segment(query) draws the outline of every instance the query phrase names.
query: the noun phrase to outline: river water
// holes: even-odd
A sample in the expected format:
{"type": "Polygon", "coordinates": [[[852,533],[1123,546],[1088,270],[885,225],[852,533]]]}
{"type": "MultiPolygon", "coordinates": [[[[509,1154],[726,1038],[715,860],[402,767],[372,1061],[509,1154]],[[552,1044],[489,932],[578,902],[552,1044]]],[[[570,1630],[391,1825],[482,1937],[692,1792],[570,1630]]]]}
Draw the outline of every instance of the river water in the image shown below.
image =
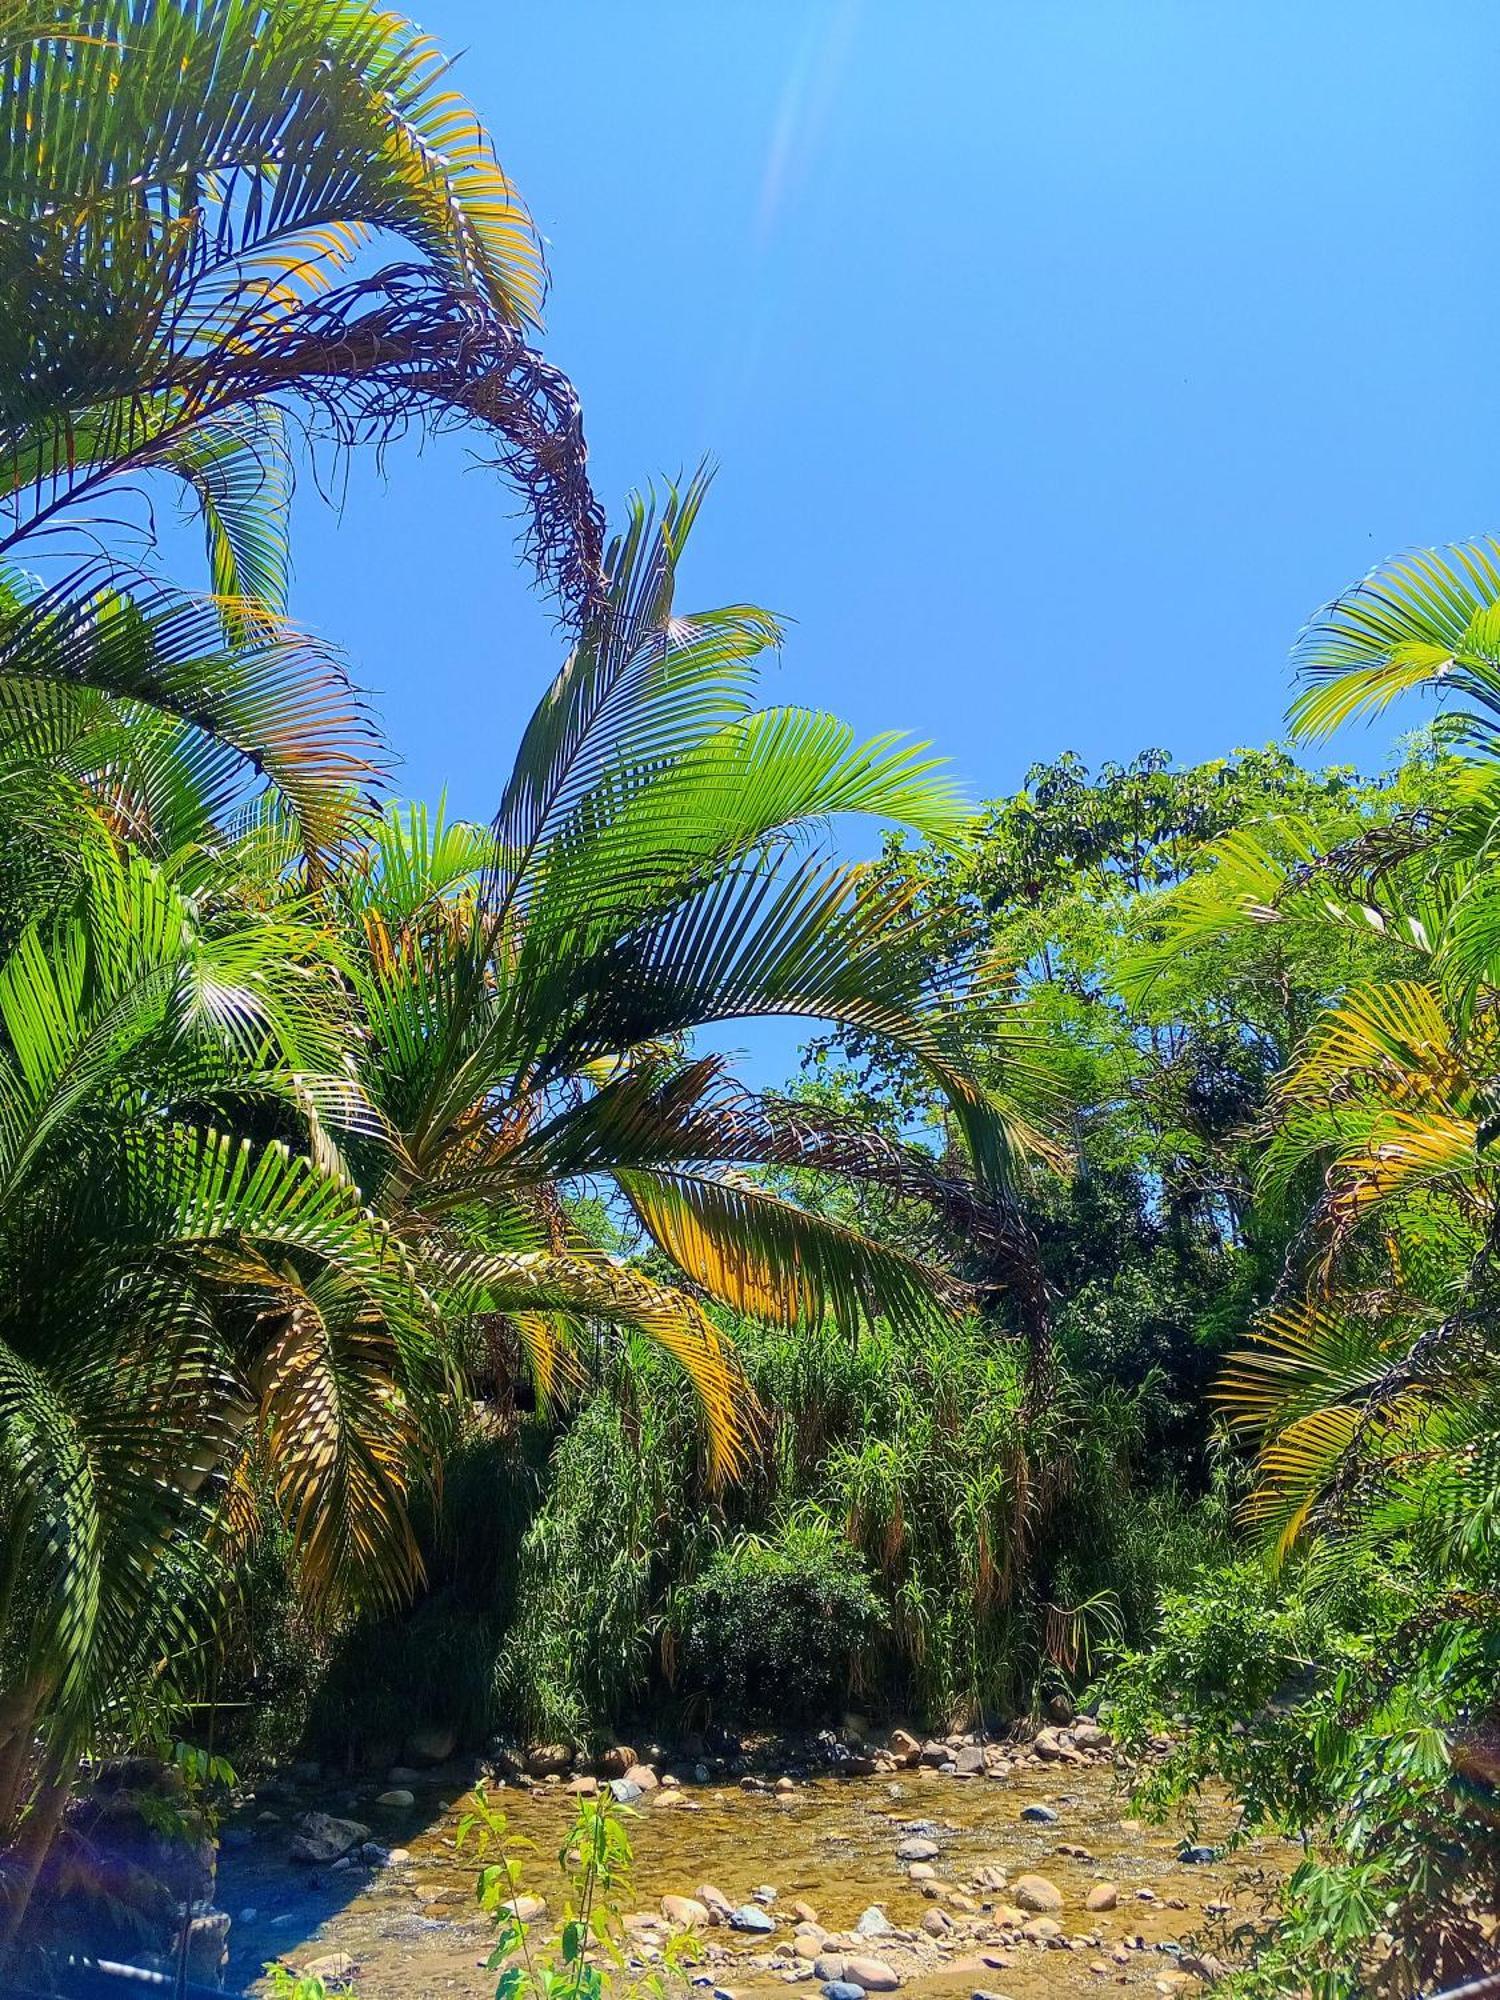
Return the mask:
{"type": "MultiPolygon", "coordinates": [[[[912,1769],[881,1777],[800,1781],[790,1795],[703,1786],[647,1795],[628,1826],[636,1863],[625,1911],[656,1914],[663,1894],[691,1895],[706,1882],[740,1905],[758,1890],[775,1890],[773,1936],[751,1937],[718,1927],[705,1931],[696,1978],[737,1995],[819,1989],[808,1967],[791,1959],[795,1901],[810,1905],[827,1932],[845,1933],[875,1904],[895,1930],[854,1947],[888,1962],[917,2000],[953,2000],[978,1990],[1025,2000],[1119,1988],[1145,1994],[1206,1990],[1180,1968],[1180,1954],[1224,1953],[1232,1929],[1259,1914],[1272,1881],[1296,1859],[1294,1849],[1263,1841],[1194,1865],[1179,1859],[1188,1828],[1145,1826],[1133,1816],[1114,1773],[1105,1762],[1079,1768],[1021,1764],[999,1782],[912,1769]],[[981,1869],[1045,1876],[1062,1893],[1058,1940],[1021,1937],[1009,1890],[981,1886],[981,1869]],[[916,1821],[940,1849],[926,1893],[894,1851],[916,1821]],[[1088,1892],[1106,1881],[1119,1887],[1114,1910],[1086,1912],[1088,1892]],[[935,1908],[950,1913],[954,1929],[938,1940],[920,1929],[935,1908]],[[1050,1825],[1024,1820],[1023,1808],[1042,1803],[1058,1815],[1050,1825]]],[[[436,1786],[406,1812],[378,1809],[370,1792],[309,1801],[358,1816],[386,1846],[407,1848],[411,1860],[394,1867],[311,1872],[286,1861],[286,1826],[263,1825],[250,1845],[225,1850],[218,1901],[232,1913],[230,1985],[249,1990],[267,1960],[301,1966],[340,1952],[353,1962],[349,1982],[362,2000],[418,2000],[427,1994],[490,1995],[495,1979],[482,1970],[489,1931],[474,1902],[475,1859],[456,1852],[455,1832],[468,1800],[436,1786]]],[[[534,1841],[521,1886],[562,1906],[556,1856],[577,1803],[560,1788],[508,1786],[491,1791],[515,1832],[534,1841]]],[[[1212,1845],[1230,1830],[1222,1807],[1202,1811],[1195,1837],[1212,1845]]],[[[636,1926],[635,1949],[648,1958],[655,1940],[636,1926]]]]}

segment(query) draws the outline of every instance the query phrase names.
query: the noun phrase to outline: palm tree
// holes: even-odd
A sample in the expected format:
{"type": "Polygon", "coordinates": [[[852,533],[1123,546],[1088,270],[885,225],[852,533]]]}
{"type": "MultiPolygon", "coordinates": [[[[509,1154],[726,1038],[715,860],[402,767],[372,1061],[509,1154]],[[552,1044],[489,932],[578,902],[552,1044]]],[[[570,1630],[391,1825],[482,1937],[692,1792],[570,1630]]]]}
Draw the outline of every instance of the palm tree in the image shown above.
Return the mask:
{"type": "Polygon", "coordinates": [[[793,1168],[876,1181],[944,1206],[994,1243],[997,1262],[1035,1305],[1034,1255],[1004,1196],[1036,1135],[976,1080],[961,1049],[957,1006],[1008,1005],[1004,991],[937,998],[913,952],[907,902],[830,852],[820,830],[840,813],[871,814],[949,841],[959,835],[964,809],[919,747],[886,737],[865,745],[825,714],[750,707],[755,658],[778,639],[774,620],[746,604],[683,616],[673,603],[677,566],[705,490],[700,478],[657,510],[640,501],[608,555],[609,595],[530,723],[492,828],[450,826],[419,811],[385,816],[363,858],[328,887],[344,926],[366,1046],[360,1066],[381,1134],[352,1140],[350,1166],[452,1324],[511,1320],[547,1387],[586,1318],[646,1329],[679,1355],[702,1402],[712,1465],[728,1470],[742,1451],[744,1403],[733,1361],[701,1299],[784,1324],[908,1322],[964,1299],[951,1278],[777,1193],[761,1170],[793,1168]],[[722,1056],[695,1050],[689,1037],[712,1024],[768,1015],[825,1018],[879,1029],[926,1066],[946,1093],[981,1179],[978,1189],[942,1179],[926,1154],[736,1084],[722,1056]],[[682,1277],[669,1286],[607,1256],[580,1231],[570,1194],[602,1187],[682,1277]]]}
{"type": "MultiPolygon", "coordinates": [[[[958,838],[964,808],[922,749],[885,737],[863,746],[827,715],[751,706],[755,659],[777,640],[775,621],[751,605],[683,616],[673,605],[677,566],[704,493],[699,480],[658,510],[639,502],[608,556],[609,591],[532,720],[491,828],[390,810],[330,873],[308,861],[299,821],[274,799],[224,814],[221,760],[171,720],[75,736],[66,761],[32,767],[34,801],[0,851],[0,939],[0,1163],[10,1310],[0,1321],[0,1504],[12,1583],[0,1620],[11,1698],[0,1718],[0,1808],[23,1809],[20,1911],[85,1744],[127,1737],[143,1700],[168,1709],[205,1673],[250,1478],[269,1486],[292,1532],[302,1580],[314,1600],[394,1601],[417,1575],[406,1504],[502,1334],[519,1339],[543,1395],[566,1389],[587,1328],[646,1333],[677,1358],[700,1405],[709,1471],[723,1477],[743,1460],[754,1413],[711,1303],[789,1324],[913,1322],[967,1303],[954,1280],[778,1193],[765,1168],[878,1180],[984,1233],[1030,1309],[1036,1260],[1007,1196],[1035,1135],[968,1071],[952,997],[927,991],[905,904],[830,851],[827,822],[851,811],[958,838]],[[811,1016],[878,1028],[926,1065],[947,1094],[978,1171],[973,1185],[942,1177],[927,1155],[735,1084],[722,1057],[692,1048],[694,1030],[754,1015],[811,1016]],[[574,1195],[603,1185],[679,1273],[677,1283],[591,1239],[574,1195]]],[[[1009,1003],[976,987],[965,1008],[1009,1003]]]]}
{"type": "Polygon", "coordinates": [[[1490,1150],[1497,1127],[1495,999],[1500,968],[1500,900],[1493,842],[1500,815],[1500,544],[1481,542],[1410,555],[1374,571],[1309,625],[1294,655],[1306,686],[1291,711],[1297,734],[1318,736],[1416,689],[1440,698],[1439,738],[1452,753],[1447,806],[1356,831],[1345,845],[1320,855],[1290,828],[1227,853],[1201,893],[1192,923],[1296,923],[1378,939],[1386,962],[1380,973],[1332,996],[1279,1081],[1266,1119],[1262,1193],[1293,1210],[1313,1191],[1300,1242],[1308,1257],[1224,1373],[1220,1398],[1233,1424],[1257,1441],[1260,1480],[1247,1509],[1284,1550],[1309,1529],[1385,1517],[1371,1496],[1443,1465],[1491,1463],[1474,1441],[1493,1409],[1492,1276],[1500,1197],[1490,1150]]]}
{"type": "Polygon", "coordinates": [[[336,655],[286,623],[287,519],[298,435],[340,449],[384,441],[410,422],[477,427],[529,500],[532,555],[572,616],[597,595],[599,532],[574,392],[525,342],[539,310],[543,271],[537,237],[473,112],[446,87],[446,62],[408,23],[363,0],[8,0],[0,10],[0,271],[9,304],[0,342],[0,714],[51,741],[82,694],[99,693],[171,715],[234,749],[290,802],[312,852],[329,848],[378,755],[377,737],[336,655]],[[179,481],[204,524],[213,591],[193,596],[119,552],[130,494],[161,474],[179,481]]]}

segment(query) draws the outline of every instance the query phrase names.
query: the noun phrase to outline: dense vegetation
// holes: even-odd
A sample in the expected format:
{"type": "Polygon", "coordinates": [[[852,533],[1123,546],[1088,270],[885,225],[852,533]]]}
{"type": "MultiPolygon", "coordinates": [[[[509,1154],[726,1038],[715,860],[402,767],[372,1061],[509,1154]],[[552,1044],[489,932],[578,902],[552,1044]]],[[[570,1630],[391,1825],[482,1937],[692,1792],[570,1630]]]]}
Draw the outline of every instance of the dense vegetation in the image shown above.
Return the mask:
{"type": "Polygon", "coordinates": [[[0,448],[8,500],[0,604],[0,1873],[7,1941],[69,1882],[70,1798],[101,1756],[185,1738],[388,1763],[415,1724],[588,1744],[623,1726],[817,1726],[854,1700],[885,1715],[995,1727],[1091,1687],[1143,1759],[1142,1799],[1163,1808],[1222,1780],[1258,1827],[1298,1834],[1308,1857],[1247,1957],[1249,1990],[1404,1991],[1481,1965],[1500,1854],[1500,1402],[1494,1348],[1496,998],[1500,991],[1500,549],[1481,544],[1390,566],[1333,604],[1299,642],[1293,735],[1306,743],[1425,687],[1443,713],[1386,776],[1311,767],[1275,746],[1181,769],[1159,751],[1092,773],[1066,754],[975,814],[921,749],[753,699],[776,619],[748,603],[684,614],[676,596],[704,480],[632,502],[611,539],[590,489],[576,398],[530,344],[542,287],[533,229],[432,48],[390,15],[328,0],[104,0],[62,9],[24,3],[0,13],[0,256],[18,308],[0,333],[0,448]],[[525,498],[528,545],[570,638],[484,826],[388,796],[385,747],[336,653],[289,623],[289,506],[298,453],[379,446],[409,424],[469,427],[525,498]],[[814,1023],[801,1072],[778,1092],[746,1086],[701,1031],[757,1013],[814,1023]],[[173,574],[141,494],[178,484],[207,544],[203,587],[173,574]],[[834,828],[849,813],[893,828],[876,863],[842,861],[834,828]]]}

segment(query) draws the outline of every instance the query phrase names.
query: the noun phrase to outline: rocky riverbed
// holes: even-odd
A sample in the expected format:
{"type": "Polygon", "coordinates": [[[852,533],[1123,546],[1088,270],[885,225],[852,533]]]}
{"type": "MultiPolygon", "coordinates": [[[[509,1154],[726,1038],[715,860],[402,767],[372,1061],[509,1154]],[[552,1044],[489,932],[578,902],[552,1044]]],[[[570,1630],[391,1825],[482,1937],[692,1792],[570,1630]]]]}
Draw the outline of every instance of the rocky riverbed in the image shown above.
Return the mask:
{"type": "MultiPolygon", "coordinates": [[[[1195,1830],[1145,1827],[1131,1814],[1105,1741],[1086,1727],[1046,1732],[1032,1745],[895,1741],[830,1771],[751,1774],[620,1751],[600,1775],[571,1773],[543,1754],[489,1781],[493,1800],[537,1850],[522,1887],[557,1904],[562,1886],[552,1864],[580,1792],[612,1781],[630,1804],[636,1865],[626,1924],[635,1958],[649,1966],[673,1930],[689,1925],[698,1943],[688,1979],[735,1996],[800,1985],[838,2000],[897,1989],[937,2000],[971,1994],[1038,2000],[1114,1986],[1149,1995],[1207,1990],[1237,1925],[1258,1913],[1266,1889],[1295,1856],[1267,1842],[1220,1856],[1228,1815],[1210,1809],[1195,1830]]],[[[473,1899],[475,1861],[455,1848],[472,1766],[400,1769],[367,1786],[332,1786],[307,1769],[263,1787],[226,1825],[218,1897],[231,1916],[229,1984],[252,1990],[264,1962],[277,1959],[353,1985],[363,2000],[408,2000],[434,1992],[486,1996],[494,1982],[481,1971],[489,1930],[473,1899]]]]}

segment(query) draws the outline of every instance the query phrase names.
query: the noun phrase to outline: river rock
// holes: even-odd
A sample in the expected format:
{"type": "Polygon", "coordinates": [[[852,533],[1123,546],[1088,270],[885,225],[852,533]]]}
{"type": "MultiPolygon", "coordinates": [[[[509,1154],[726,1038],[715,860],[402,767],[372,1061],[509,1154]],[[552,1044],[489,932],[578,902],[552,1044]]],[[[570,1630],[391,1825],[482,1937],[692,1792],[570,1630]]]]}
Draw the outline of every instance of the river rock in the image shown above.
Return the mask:
{"type": "Polygon", "coordinates": [[[616,1803],[623,1805],[632,1805],[643,1796],[643,1788],[630,1777],[609,1780],[608,1788],[616,1803]]]}
{"type": "Polygon", "coordinates": [[[383,1792],[376,1798],[375,1803],[378,1807],[390,1809],[408,1809],[414,1806],[415,1798],[412,1790],[396,1787],[383,1792]]]}
{"type": "Polygon", "coordinates": [[[706,1926],[710,1920],[710,1913],[707,1905],[697,1898],[679,1895],[664,1895],[661,1900],[662,1915],[676,1927],[685,1928],[706,1926]]]}
{"type": "Polygon", "coordinates": [[[752,1902],[740,1905],[731,1911],[728,1920],[731,1927],[738,1931],[759,1935],[773,1934],[776,1928],[775,1921],[761,1905],[752,1902]]]}
{"type": "Polygon", "coordinates": [[[732,1913],[733,1907],[722,1891],[710,1883],[701,1883],[695,1890],[695,1897],[706,1906],[710,1914],[710,1921],[716,1923],[727,1923],[732,1913]]]}
{"type": "Polygon", "coordinates": [[[584,1798],[596,1798],[599,1793],[599,1780],[592,1774],[586,1773],[575,1777],[568,1782],[566,1789],[573,1796],[584,1798]]]}
{"type": "Polygon", "coordinates": [[[637,1786],[642,1793],[651,1793],[658,1789],[659,1781],[655,1770],[648,1764],[636,1761],[627,1770],[624,1775],[626,1781],[637,1786]]]}
{"type": "Polygon", "coordinates": [[[371,1828],[356,1821],[339,1818],[317,1811],[312,1811],[302,1816],[288,1850],[290,1859],[314,1865],[327,1865],[339,1860],[370,1837],[371,1828]]]}
{"type": "Polygon", "coordinates": [[[424,1774],[416,1768],[402,1764],[394,1764],[386,1771],[386,1783],[393,1787],[409,1787],[424,1781],[424,1774]]]}
{"type": "Polygon", "coordinates": [[[1063,1742],[1057,1731],[1052,1729],[1043,1729],[1036,1735],[1032,1747],[1037,1756],[1045,1761],[1075,1764],[1083,1762],[1079,1752],[1063,1742]]]}
{"type": "Polygon", "coordinates": [[[805,1928],[819,1928],[819,1914],[815,1907],[803,1899],[796,1899],[791,1906],[793,1914],[805,1928]]]}
{"type": "Polygon", "coordinates": [[[532,1777],[559,1775],[571,1768],[573,1754],[570,1747],[559,1743],[533,1745],[526,1752],[525,1767],[532,1777]]]}
{"type": "Polygon", "coordinates": [[[1104,1882],[1093,1885],[1088,1892],[1085,1902],[1086,1911],[1097,1913],[1113,1910],[1118,1906],[1119,1895],[1118,1886],[1111,1882],[1104,1882]]]}
{"type": "Polygon", "coordinates": [[[888,1992],[896,1990],[901,1982],[898,1974],[888,1963],[874,1958],[852,1955],[845,1961],[845,1978],[853,1985],[867,1992],[888,1992]]]}
{"type": "Polygon", "coordinates": [[[953,1749],[945,1742],[934,1739],[930,1739],[921,1746],[920,1760],[923,1765],[932,1768],[939,1768],[953,1760],[953,1749]]]}
{"type": "Polygon", "coordinates": [[[942,1938],[953,1929],[953,1921],[943,1910],[931,1909],[922,1916],[920,1927],[924,1933],[933,1938],[942,1938]]]}
{"type": "Polygon", "coordinates": [[[356,1970],[356,1962],[347,1952],[335,1951],[302,1962],[298,1967],[299,1977],[324,1981],[342,1982],[350,1979],[356,1970]]]}
{"type": "Polygon", "coordinates": [[[895,1853],[898,1860],[910,1862],[931,1862],[938,1857],[940,1850],[938,1842],[919,1835],[913,1835],[903,1839],[896,1848],[895,1853]]]}
{"type": "Polygon", "coordinates": [[[1110,1750],[1114,1744],[1111,1734],[1096,1722],[1084,1720],[1077,1723],[1072,1732],[1075,1745],[1082,1750],[1110,1750]]]}
{"type": "Polygon", "coordinates": [[[922,1746],[912,1733],[903,1727],[897,1726],[890,1731],[887,1745],[888,1753],[901,1765],[913,1765],[919,1761],[922,1746]]]}
{"type": "Polygon", "coordinates": [[[1008,1876],[1005,1870],[993,1864],[987,1864],[978,1870],[975,1876],[976,1886],[982,1891],[993,1893],[1006,1890],[1008,1886],[1008,1876]]]}
{"type": "Polygon", "coordinates": [[[457,1731],[445,1725],[431,1725],[414,1731],[408,1738],[405,1747],[405,1755],[412,1765],[431,1766],[443,1763],[454,1754],[457,1744],[457,1731]]]}
{"type": "Polygon", "coordinates": [[[519,1894],[498,1906],[502,1912],[512,1916],[519,1922],[525,1924],[534,1923],[546,1914],[547,1906],[544,1898],[531,1894],[519,1894]]]}
{"type": "Polygon", "coordinates": [[[825,2000],[863,2000],[863,1989],[858,1985],[850,1981],[840,1979],[825,1982],[822,1989],[825,2000]]]}
{"type": "Polygon", "coordinates": [[[792,1949],[797,1958],[813,1965],[822,1954],[827,1935],[819,1928],[799,1930],[792,1940],[792,1949]]]}
{"type": "Polygon", "coordinates": [[[1064,1905],[1060,1889],[1047,1878],[1034,1874],[1025,1874],[1017,1878],[1010,1892],[1016,1904],[1024,1910],[1050,1914],[1060,1911],[1064,1905]]]}
{"type": "Polygon", "coordinates": [[[1020,1818],[1023,1822],[1042,1824],[1055,1824],[1059,1817],[1054,1809],[1043,1804],[1030,1804],[1021,1809],[1020,1818]]]}
{"type": "Polygon", "coordinates": [[[933,1881],[936,1876],[936,1870],[931,1863],[924,1861],[911,1862],[908,1868],[908,1876],[913,1882],[924,1883],[933,1881]]]}
{"type": "Polygon", "coordinates": [[[1204,1845],[1184,1845],[1179,1851],[1177,1858],[1180,1863],[1187,1865],[1210,1865],[1218,1858],[1217,1852],[1213,1847],[1204,1845]]]}
{"type": "Polygon", "coordinates": [[[825,1982],[839,1982],[845,1978],[846,1956],[840,1953],[823,1953],[814,1962],[813,1969],[815,1977],[825,1982]]]}
{"type": "Polygon", "coordinates": [[[622,1744],[608,1746],[600,1755],[597,1761],[599,1774],[607,1778],[624,1777],[639,1760],[633,1747],[622,1744]]]}
{"type": "Polygon", "coordinates": [[[1061,1924],[1052,1916],[1039,1916],[1027,1922],[1022,1929],[1023,1936],[1035,1943],[1049,1944],[1063,1935],[1061,1924]]]}
{"type": "Polygon", "coordinates": [[[883,1909],[876,1905],[871,1905],[864,1910],[854,1927],[854,1934],[864,1938],[889,1935],[893,1928],[883,1909]]]}
{"type": "Polygon", "coordinates": [[[1069,1696],[1060,1693],[1053,1696],[1047,1704],[1047,1713],[1052,1722],[1061,1726],[1066,1726],[1074,1721],[1077,1709],[1069,1696]]]}
{"type": "Polygon", "coordinates": [[[986,1767],[985,1753],[979,1746],[969,1745],[958,1748],[954,1754],[955,1774],[962,1777],[975,1777],[983,1775],[986,1767]]]}

